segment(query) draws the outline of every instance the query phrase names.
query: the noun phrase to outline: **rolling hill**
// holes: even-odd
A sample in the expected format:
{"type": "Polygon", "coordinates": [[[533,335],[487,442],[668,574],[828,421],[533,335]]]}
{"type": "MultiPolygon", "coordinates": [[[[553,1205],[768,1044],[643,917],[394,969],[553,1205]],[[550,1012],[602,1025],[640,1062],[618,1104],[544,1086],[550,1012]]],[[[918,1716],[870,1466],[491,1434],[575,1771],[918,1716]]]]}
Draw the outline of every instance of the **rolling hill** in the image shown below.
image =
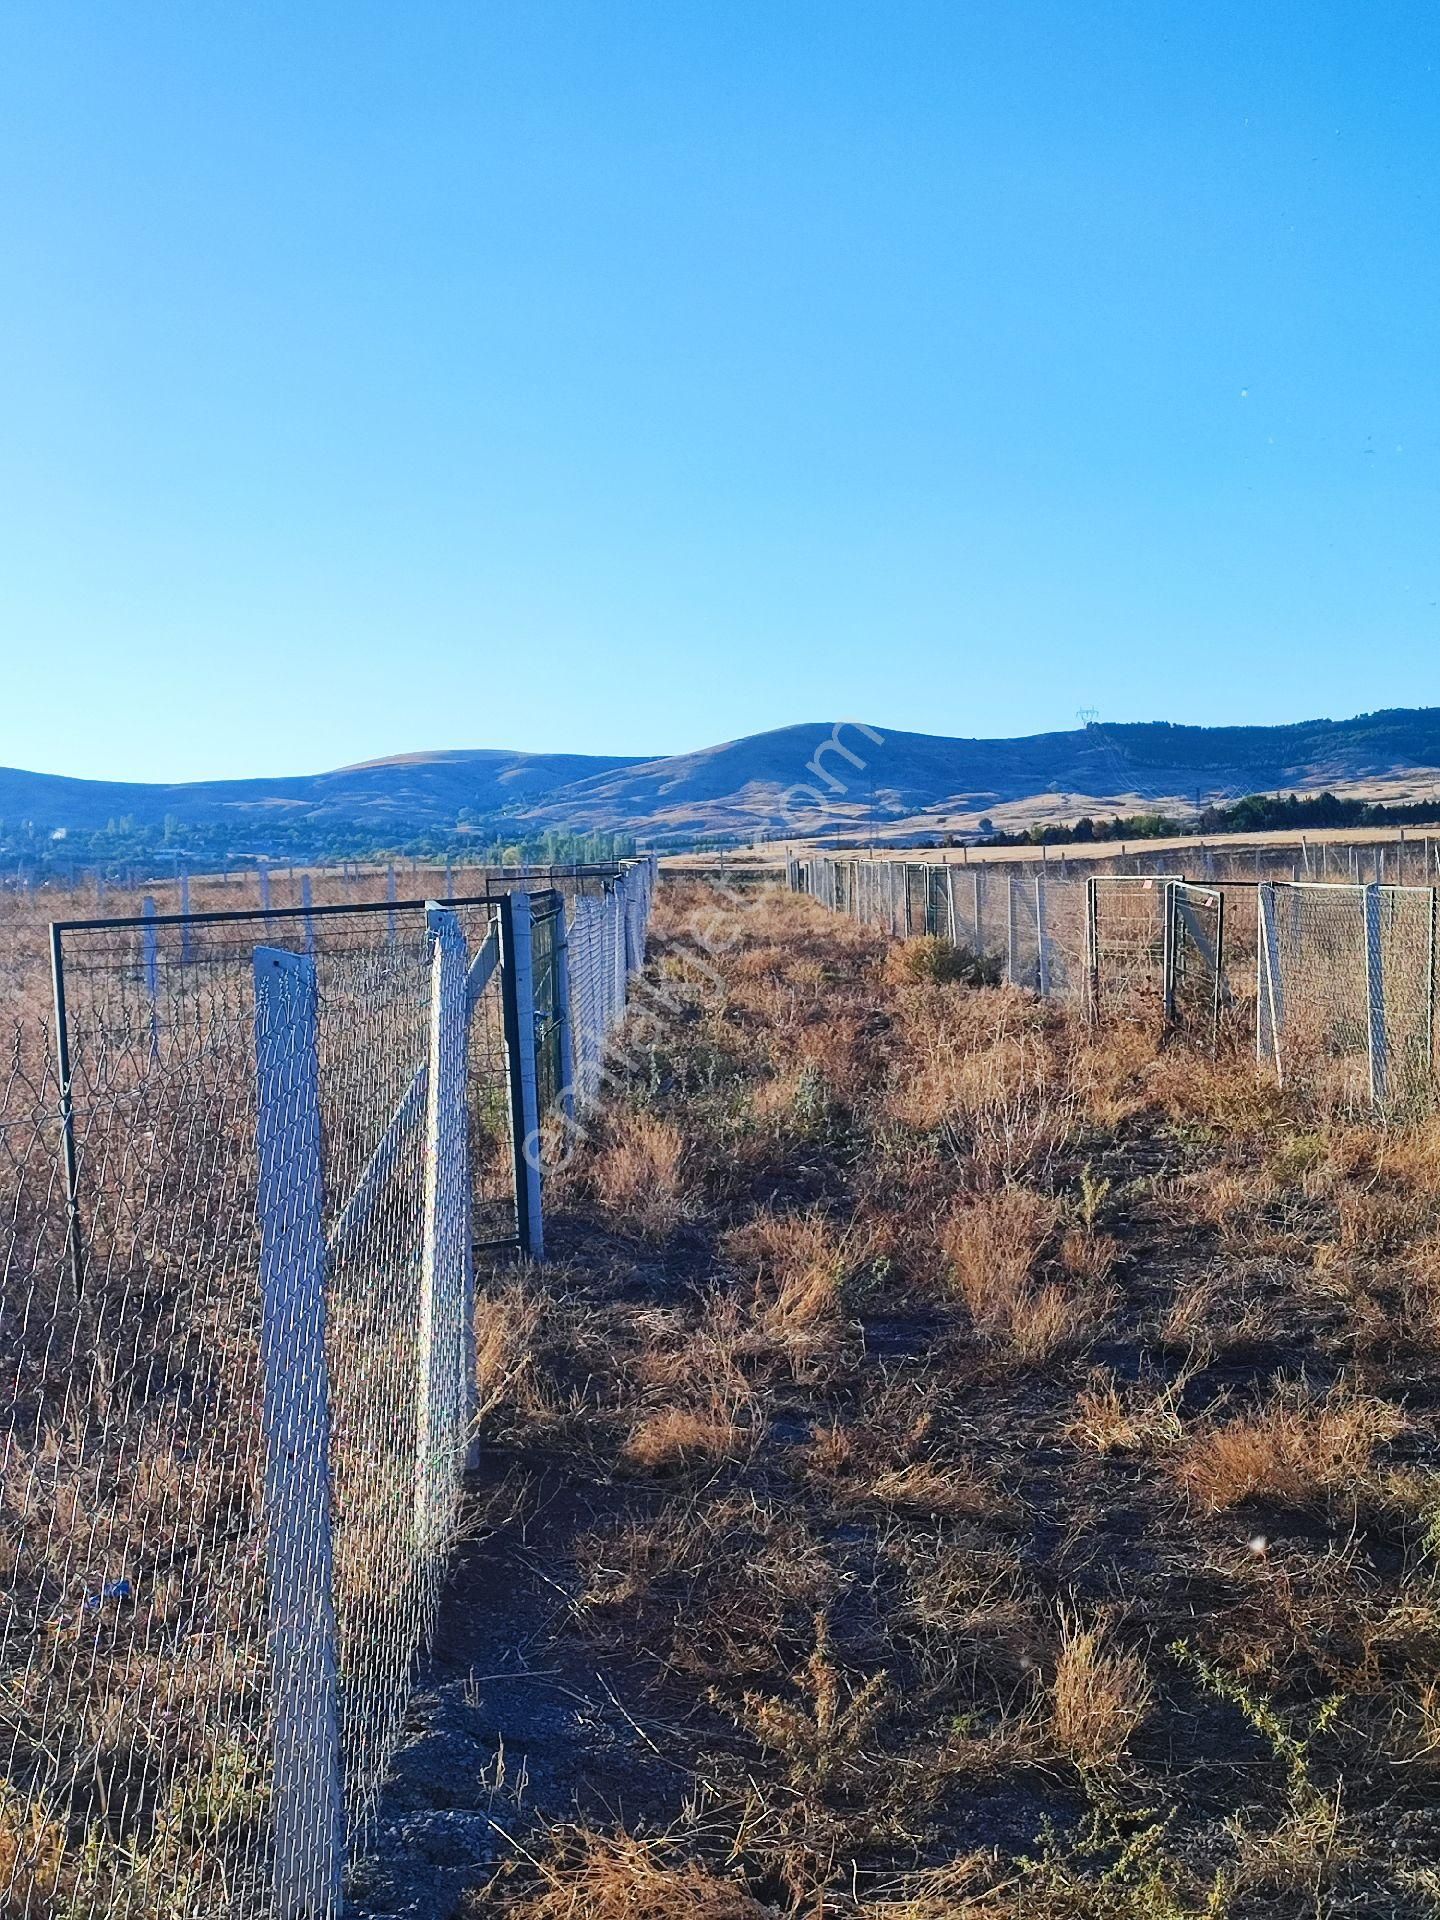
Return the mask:
{"type": "Polygon", "coordinates": [[[1440,708],[1391,710],[1343,721],[1315,720],[1288,726],[1203,728],[1161,723],[1109,724],[1005,740],[965,739],[826,722],[786,727],[688,753],[649,759],[476,750],[407,754],[308,776],[179,784],[114,783],[0,769],[0,817],[9,829],[23,821],[34,839],[58,830],[95,832],[120,817],[139,827],[219,830],[238,850],[261,845],[276,826],[355,829],[392,843],[407,835],[465,830],[533,834],[547,829],[624,831],[661,844],[707,837],[866,831],[886,836],[972,830],[986,817],[1003,826],[1152,807],[1176,813],[1250,793],[1324,791],[1402,802],[1440,795],[1440,708]]]}

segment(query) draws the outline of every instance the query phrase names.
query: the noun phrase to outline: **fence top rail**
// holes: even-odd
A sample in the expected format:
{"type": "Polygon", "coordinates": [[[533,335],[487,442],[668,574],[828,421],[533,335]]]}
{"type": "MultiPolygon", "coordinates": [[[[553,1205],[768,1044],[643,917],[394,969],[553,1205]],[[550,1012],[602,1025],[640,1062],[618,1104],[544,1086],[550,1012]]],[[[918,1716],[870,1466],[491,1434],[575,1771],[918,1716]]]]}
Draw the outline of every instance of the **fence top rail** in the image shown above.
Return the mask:
{"type": "Polygon", "coordinates": [[[1279,889],[1355,894],[1375,891],[1390,895],[1412,895],[1418,897],[1427,897],[1437,892],[1437,888],[1387,883],[1372,883],[1349,881],[1288,881],[1251,883],[1258,885],[1271,885],[1279,889]]]}
{"type": "MultiPolygon", "coordinates": [[[[418,898],[303,906],[254,907],[186,914],[178,913],[65,920],[49,923],[52,934],[76,932],[258,922],[269,924],[279,920],[313,920],[368,914],[373,915],[423,911],[431,905],[496,907],[498,900],[488,894],[418,898]]],[[[531,890],[540,901],[555,890],[544,886],[531,890]]]]}

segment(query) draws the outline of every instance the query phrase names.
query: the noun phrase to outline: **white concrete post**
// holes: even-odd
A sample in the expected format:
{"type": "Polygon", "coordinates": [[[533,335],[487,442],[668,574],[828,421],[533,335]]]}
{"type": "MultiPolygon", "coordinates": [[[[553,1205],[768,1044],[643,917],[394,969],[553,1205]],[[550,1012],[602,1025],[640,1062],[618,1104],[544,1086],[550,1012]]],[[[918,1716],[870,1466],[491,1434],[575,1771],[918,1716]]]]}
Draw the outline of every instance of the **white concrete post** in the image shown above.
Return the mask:
{"type": "Polygon", "coordinates": [[[260,947],[254,956],[257,1081],[258,1210],[260,1250],[263,1479],[273,1696],[273,1888],[276,1912],[286,1920],[331,1920],[340,1913],[345,1827],[340,1750],[329,1479],[329,1404],[325,1333],[325,1262],[315,969],[305,957],[260,947]]]}
{"type": "Polygon", "coordinates": [[[150,1045],[152,1059],[159,1059],[159,1023],[158,1000],[159,975],[157,934],[154,922],[157,913],[156,902],[152,896],[145,895],[142,902],[142,912],[145,922],[142,932],[143,968],[149,1011],[150,1045]]]}
{"type": "Polygon", "coordinates": [[[468,1019],[468,952],[457,915],[427,902],[427,928],[432,942],[425,1157],[424,1223],[419,1311],[415,1512],[417,1546],[423,1556],[440,1554],[449,1536],[459,1461],[469,1441],[474,1409],[473,1281],[471,1250],[467,1093],[468,1019]]]}
{"type": "Polygon", "coordinates": [[[1383,1106],[1389,1097],[1389,1062],[1384,980],[1382,927],[1382,893],[1377,883],[1366,888],[1364,898],[1364,930],[1367,991],[1367,1027],[1372,1101],[1377,1106],[1383,1106]]]}
{"type": "Polygon", "coordinates": [[[1044,869],[1035,879],[1035,902],[1037,933],[1038,967],[1038,990],[1041,997],[1049,999],[1051,992],[1051,976],[1047,905],[1047,884],[1044,869]]]}
{"type": "Polygon", "coordinates": [[[1266,881],[1257,888],[1259,935],[1257,942],[1258,996],[1260,1016],[1257,1020],[1257,1061],[1263,1066],[1266,1057],[1265,1036],[1268,1024],[1273,1062],[1278,1080],[1283,1084],[1284,985],[1281,970],[1275,883],[1266,881]]]}
{"type": "Polygon", "coordinates": [[[1006,981],[1013,986],[1019,984],[1018,922],[1017,913],[1017,878],[1012,872],[1007,878],[1006,963],[1006,981]]]}
{"type": "Polygon", "coordinates": [[[575,1054],[569,959],[569,929],[567,908],[562,897],[555,919],[554,932],[554,1001],[557,1030],[558,1078],[558,1100],[561,1111],[567,1120],[573,1119],[575,1111],[575,1054]]]}

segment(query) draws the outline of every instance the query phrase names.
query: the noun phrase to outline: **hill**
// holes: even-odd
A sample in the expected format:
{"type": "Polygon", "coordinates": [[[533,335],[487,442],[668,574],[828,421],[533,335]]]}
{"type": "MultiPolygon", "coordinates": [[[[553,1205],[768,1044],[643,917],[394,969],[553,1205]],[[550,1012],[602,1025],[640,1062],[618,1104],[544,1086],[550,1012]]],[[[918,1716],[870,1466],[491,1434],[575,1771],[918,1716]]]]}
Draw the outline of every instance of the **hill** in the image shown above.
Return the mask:
{"type": "Polygon", "coordinates": [[[863,830],[887,836],[974,830],[985,817],[1012,829],[1038,820],[1159,808],[1178,814],[1254,792],[1338,793],[1396,802],[1440,795],[1440,708],[1390,710],[1342,721],[1314,720],[1287,726],[1206,728],[1160,723],[1109,724],[1003,740],[960,738],[823,722],[780,728],[689,753],[651,759],[478,750],[406,754],[314,775],[180,784],[116,783],[0,769],[0,841],[12,851],[18,834],[32,847],[59,830],[80,840],[122,823],[133,836],[186,835],[236,851],[398,845],[408,840],[481,834],[525,840],[548,831],[625,833],[656,842],[863,830]]]}

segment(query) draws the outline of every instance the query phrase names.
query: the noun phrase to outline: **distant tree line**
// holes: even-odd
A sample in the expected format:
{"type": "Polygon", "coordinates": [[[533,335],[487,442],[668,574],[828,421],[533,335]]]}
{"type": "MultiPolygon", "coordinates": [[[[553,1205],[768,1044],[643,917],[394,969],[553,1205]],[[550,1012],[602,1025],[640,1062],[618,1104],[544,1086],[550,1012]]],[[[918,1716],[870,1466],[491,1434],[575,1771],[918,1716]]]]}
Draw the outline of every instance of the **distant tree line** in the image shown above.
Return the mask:
{"type": "Polygon", "coordinates": [[[985,843],[992,846],[1063,845],[1122,840],[1164,839],[1199,834],[1256,833],[1286,830],[1317,831],[1342,828],[1394,827],[1440,823],[1440,799],[1403,805],[1392,805],[1341,798],[1328,791],[1315,796],[1281,795],[1251,795],[1230,804],[1208,806],[1197,814],[1182,818],[1155,811],[1102,819],[1084,816],[1070,824],[1042,823],[1012,834],[997,830],[986,820],[980,824],[985,843]]]}

